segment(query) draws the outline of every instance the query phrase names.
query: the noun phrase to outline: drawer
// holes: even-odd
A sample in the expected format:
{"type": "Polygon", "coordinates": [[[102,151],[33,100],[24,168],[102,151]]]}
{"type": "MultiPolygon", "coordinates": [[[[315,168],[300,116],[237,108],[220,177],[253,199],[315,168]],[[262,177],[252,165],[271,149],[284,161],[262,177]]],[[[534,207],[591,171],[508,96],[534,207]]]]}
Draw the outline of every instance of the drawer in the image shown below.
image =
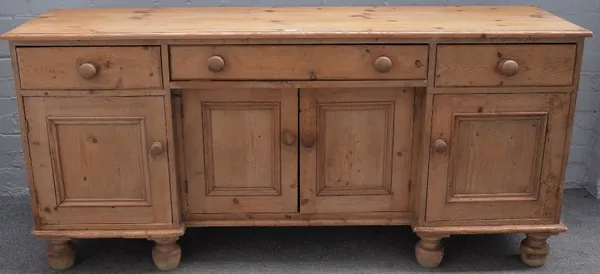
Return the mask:
{"type": "Polygon", "coordinates": [[[229,79],[252,80],[264,79],[285,80],[360,80],[369,79],[373,80],[390,79],[426,79],[428,59],[428,45],[295,45],[259,46],[251,45],[249,46],[172,46],[170,50],[171,76],[173,80],[210,79],[229,79]]]}
{"type": "Polygon", "coordinates": [[[127,46],[125,47],[21,47],[16,49],[21,83],[21,89],[43,89],[48,90],[71,89],[77,90],[98,89],[137,89],[162,88],[160,53],[160,47],[156,46],[127,46]]]}
{"type": "Polygon", "coordinates": [[[528,45],[440,45],[437,49],[436,72],[435,85],[439,87],[455,87],[472,86],[485,87],[508,86],[572,86],[576,55],[576,44],[530,44],[528,45]]]}

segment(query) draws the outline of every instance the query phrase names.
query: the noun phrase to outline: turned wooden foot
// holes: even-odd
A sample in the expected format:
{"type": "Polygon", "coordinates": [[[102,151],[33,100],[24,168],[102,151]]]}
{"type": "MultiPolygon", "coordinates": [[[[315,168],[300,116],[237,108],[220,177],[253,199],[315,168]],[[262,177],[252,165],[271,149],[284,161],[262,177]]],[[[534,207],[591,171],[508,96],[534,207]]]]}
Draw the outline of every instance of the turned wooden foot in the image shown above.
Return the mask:
{"type": "Polygon", "coordinates": [[[171,238],[167,239],[153,239],[156,244],[153,248],[152,252],[152,256],[155,264],[158,269],[163,270],[171,270],[177,268],[179,264],[181,257],[181,249],[177,242],[177,238],[171,238]]]}
{"type": "Polygon", "coordinates": [[[416,244],[415,248],[415,252],[416,258],[419,264],[424,267],[429,268],[434,268],[440,265],[443,258],[444,253],[444,249],[440,242],[442,238],[440,237],[421,237],[421,240],[416,244]]]}
{"type": "Polygon", "coordinates": [[[550,235],[548,234],[542,234],[533,233],[529,234],[526,234],[526,238],[521,242],[520,248],[521,254],[521,258],[522,262],[529,266],[534,267],[539,267],[544,265],[546,261],[547,257],[549,253],[549,247],[546,241],[550,235]]]}
{"type": "Polygon", "coordinates": [[[70,241],[66,240],[54,240],[49,242],[47,249],[47,261],[50,267],[55,270],[65,270],[73,266],[75,262],[76,253],[73,245],[70,241]]]}

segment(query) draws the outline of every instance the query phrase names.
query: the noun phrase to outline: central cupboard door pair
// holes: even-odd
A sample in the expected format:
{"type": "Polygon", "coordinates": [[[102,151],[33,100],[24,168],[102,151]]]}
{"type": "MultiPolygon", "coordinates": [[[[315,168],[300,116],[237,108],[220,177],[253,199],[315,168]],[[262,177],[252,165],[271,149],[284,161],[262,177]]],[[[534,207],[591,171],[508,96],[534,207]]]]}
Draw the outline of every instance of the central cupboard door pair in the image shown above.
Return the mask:
{"type": "Polygon", "coordinates": [[[183,132],[188,214],[215,213],[294,213],[394,212],[409,211],[409,177],[413,121],[414,90],[410,88],[350,88],[328,89],[221,89],[187,90],[183,92],[183,132]]]}

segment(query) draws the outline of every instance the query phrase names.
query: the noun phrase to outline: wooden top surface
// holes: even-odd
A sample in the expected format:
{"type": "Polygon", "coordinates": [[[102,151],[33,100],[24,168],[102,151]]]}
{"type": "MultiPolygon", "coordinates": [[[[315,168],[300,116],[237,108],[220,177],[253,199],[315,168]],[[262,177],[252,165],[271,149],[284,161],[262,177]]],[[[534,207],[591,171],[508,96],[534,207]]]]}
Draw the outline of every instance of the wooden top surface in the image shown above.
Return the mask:
{"type": "Polygon", "coordinates": [[[589,37],[591,32],[536,7],[530,6],[413,6],[399,7],[384,6],[380,7],[213,7],[191,8],[121,9],[58,9],[49,11],[34,19],[3,35],[2,39],[15,40],[76,40],[166,39],[255,38],[447,38],[475,38],[479,37],[498,38],[507,37],[526,38],[589,37]]]}

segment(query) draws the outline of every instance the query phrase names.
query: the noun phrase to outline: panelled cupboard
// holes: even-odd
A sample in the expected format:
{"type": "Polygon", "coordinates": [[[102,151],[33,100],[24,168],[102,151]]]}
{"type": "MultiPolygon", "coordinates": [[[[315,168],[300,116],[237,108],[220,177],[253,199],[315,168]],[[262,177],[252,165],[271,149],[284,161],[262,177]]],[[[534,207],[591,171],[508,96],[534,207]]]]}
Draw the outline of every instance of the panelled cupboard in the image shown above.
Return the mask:
{"type": "Polygon", "coordinates": [[[417,260],[424,267],[438,267],[444,254],[440,240],[455,234],[525,233],[521,248],[521,261],[530,266],[542,266],[548,255],[547,237],[567,230],[560,220],[563,187],[584,42],[592,33],[536,7],[278,7],[118,9],[55,9],[3,35],[10,43],[36,236],[49,242],[47,258],[52,269],[66,269],[74,265],[75,253],[71,238],[146,238],[156,242],[152,255],[158,269],[169,270],[178,266],[182,254],[177,241],[186,227],[233,226],[411,225],[421,239],[415,249],[417,260]]]}

